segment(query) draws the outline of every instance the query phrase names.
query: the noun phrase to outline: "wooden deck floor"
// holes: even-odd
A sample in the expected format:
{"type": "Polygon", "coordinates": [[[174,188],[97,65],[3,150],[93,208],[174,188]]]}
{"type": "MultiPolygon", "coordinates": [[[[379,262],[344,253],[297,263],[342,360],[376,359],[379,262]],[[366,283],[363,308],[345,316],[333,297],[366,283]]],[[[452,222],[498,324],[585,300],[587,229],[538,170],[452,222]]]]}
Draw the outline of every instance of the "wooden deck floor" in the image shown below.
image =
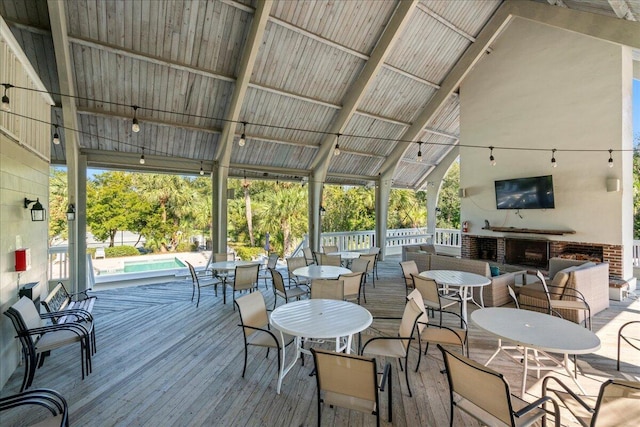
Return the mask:
{"type": "MultiPolygon", "coordinates": [[[[277,370],[274,352],[266,359],[264,350],[251,348],[246,377],[242,379],[243,347],[238,315],[229,303],[223,306],[221,296],[214,298],[212,288],[205,288],[199,309],[191,302],[191,281],[176,282],[99,291],[94,311],[96,319],[98,352],[93,359],[93,373],[81,381],[78,350],[74,348],[56,350],[36,375],[33,387],[52,388],[62,393],[70,402],[70,420],[74,426],[314,426],[317,420],[315,379],[309,376],[312,362],[309,357],[305,366],[297,364],[285,378],[281,395],[276,395],[277,370]]],[[[410,398],[397,364],[393,364],[393,426],[416,425],[436,426],[449,425],[448,388],[445,375],[439,373],[443,363],[437,349],[432,348],[417,373],[410,371],[410,378],[414,395],[410,398]]],[[[597,353],[581,357],[578,362],[583,372],[579,380],[589,393],[596,395],[600,382],[614,376],[640,379],[640,352],[623,351],[623,375],[615,371],[616,331],[626,321],[640,318],[640,301],[612,302],[611,308],[593,318],[593,327],[604,344],[597,353]]],[[[375,315],[400,315],[404,305],[404,290],[397,258],[393,257],[381,266],[376,288],[368,287],[366,307],[375,315]]],[[[348,426],[375,425],[375,416],[342,409],[324,408],[323,425],[348,426]]],[[[471,357],[483,363],[495,349],[496,339],[471,326],[470,337],[471,357]]],[[[521,386],[521,368],[505,356],[499,356],[490,366],[506,375],[515,393],[521,386]]],[[[19,366],[1,392],[2,396],[18,392],[24,369],[19,366]]],[[[30,415],[2,413],[2,426],[22,425],[30,415]]],[[[526,400],[532,401],[540,395],[540,380],[529,375],[526,400]]],[[[456,413],[454,425],[478,425],[472,419],[456,413]]],[[[392,425],[386,422],[386,396],[383,396],[383,425],[392,425]]],[[[274,296],[261,286],[270,307],[274,296]]],[[[418,353],[414,350],[410,358],[410,366],[415,367],[418,353]]],[[[563,425],[574,425],[569,417],[563,416],[563,425]]],[[[565,374],[558,372],[558,376],[568,380],[565,374]]]]}

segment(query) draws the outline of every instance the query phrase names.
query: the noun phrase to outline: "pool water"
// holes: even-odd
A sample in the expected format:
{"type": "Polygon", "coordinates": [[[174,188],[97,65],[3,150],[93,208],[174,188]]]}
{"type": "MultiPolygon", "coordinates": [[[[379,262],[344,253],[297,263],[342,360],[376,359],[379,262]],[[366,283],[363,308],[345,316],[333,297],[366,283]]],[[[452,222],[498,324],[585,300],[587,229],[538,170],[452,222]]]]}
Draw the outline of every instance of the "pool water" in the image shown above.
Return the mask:
{"type": "Polygon", "coordinates": [[[186,267],[186,265],[176,258],[166,260],[165,259],[159,260],[146,261],[138,262],[124,262],[124,273],[151,271],[169,269],[186,267]]]}
{"type": "Polygon", "coordinates": [[[177,258],[163,258],[163,259],[136,261],[124,261],[121,267],[105,269],[100,269],[98,275],[104,275],[147,272],[154,271],[177,269],[186,267],[186,265],[177,258]]]}

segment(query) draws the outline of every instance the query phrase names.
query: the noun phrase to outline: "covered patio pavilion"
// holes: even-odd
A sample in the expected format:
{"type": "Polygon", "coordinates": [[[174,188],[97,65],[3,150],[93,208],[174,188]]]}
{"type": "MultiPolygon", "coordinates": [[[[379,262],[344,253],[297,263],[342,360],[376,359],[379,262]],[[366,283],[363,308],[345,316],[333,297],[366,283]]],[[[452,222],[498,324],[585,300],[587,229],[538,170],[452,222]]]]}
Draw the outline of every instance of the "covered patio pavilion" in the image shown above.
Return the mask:
{"type": "MultiPolygon", "coordinates": [[[[50,164],[68,166],[68,203],[75,207],[76,219],[70,223],[71,286],[78,290],[86,289],[86,170],[90,167],[187,174],[210,173],[213,192],[214,252],[226,247],[227,223],[226,208],[227,178],[240,177],[308,181],[310,245],[318,249],[323,184],[376,186],[377,241],[385,241],[388,194],[392,188],[427,189],[429,229],[435,229],[435,210],[440,182],[453,161],[460,160],[462,194],[461,215],[475,235],[504,235],[481,226],[485,221],[508,228],[571,231],[555,239],[609,245],[617,255],[614,277],[631,279],[633,144],[631,128],[631,84],[638,71],[640,5],[635,1],[490,0],[469,2],[405,1],[294,2],[288,1],[56,1],[0,1],[1,81],[7,101],[0,113],[0,242],[6,249],[0,260],[0,303],[3,311],[16,301],[18,287],[29,282],[47,283],[47,222],[32,222],[24,198],[48,205],[50,164]],[[511,212],[495,209],[494,180],[547,174],[554,173],[556,209],[511,212]],[[14,272],[14,250],[30,247],[32,267],[26,272],[14,272]],[[552,157],[559,168],[550,170],[552,157]]],[[[5,385],[19,364],[19,353],[9,321],[1,316],[0,383],[5,385]]]]}
{"type": "MultiPolygon", "coordinates": [[[[275,352],[265,359],[265,349],[250,348],[247,374],[242,379],[243,341],[237,311],[222,303],[222,296],[215,297],[212,288],[205,288],[198,308],[191,300],[191,281],[175,282],[98,291],[94,313],[98,322],[98,351],[93,360],[93,373],[81,381],[76,348],[56,350],[35,376],[34,387],[54,387],[70,401],[72,425],[113,426],[215,425],[220,426],[303,426],[316,426],[316,378],[308,376],[314,363],[306,356],[304,367],[300,363],[284,378],[281,394],[276,395],[277,375],[275,352]]],[[[441,355],[433,344],[416,374],[417,345],[413,345],[409,361],[413,397],[409,397],[404,378],[395,360],[389,359],[393,372],[393,423],[386,422],[386,393],[381,397],[383,426],[448,426],[449,416],[448,388],[441,355]]],[[[594,317],[593,330],[602,341],[602,348],[593,354],[578,356],[579,382],[590,395],[597,394],[600,383],[609,378],[640,378],[639,353],[628,347],[623,348],[621,372],[616,372],[616,331],[627,321],[638,318],[640,301],[628,299],[622,302],[612,301],[611,307],[594,317]]],[[[380,280],[366,290],[367,302],[361,304],[375,316],[401,316],[405,291],[396,255],[380,263],[380,280]]],[[[345,409],[324,407],[323,426],[375,426],[375,416],[345,409]]],[[[484,363],[497,346],[496,338],[480,330],[472,323],[470,327],[470,357],[484,363]]],[[[506,375],[513,392],[519,395],[523,367],[500,354],[489,366],[506,375]]],[[[539,397],[542,379],[529,374],[524,399],[531,402],[539,397]]],[[[23,374],[21,366],[11,376],[1,392],[3,396],[19,389],[23,374]]],[[[393,321],[374,321],[374,328],[390,334],[398,325],[393,321]]],[[[457,410],[454,425],[479,425],[472,418],[457,410]]],[[[3,426],[19,425],[30,420],[24,413],[19,419],[2,417],[3,426]]],[[[570,426],[579,425],[564,408],[561,425],[570,426]]],[[[273,291],[260,287],[269,308],[273,303],[273,291]]],[[[566,373],[559,370],[548,373],[572,385],[566,373]]],[[[445,324],[455,326],[456,318],[445,315],[445,324]]],[[[371,330],[364,333],[364,339],[375,333],[371,330]]]]}

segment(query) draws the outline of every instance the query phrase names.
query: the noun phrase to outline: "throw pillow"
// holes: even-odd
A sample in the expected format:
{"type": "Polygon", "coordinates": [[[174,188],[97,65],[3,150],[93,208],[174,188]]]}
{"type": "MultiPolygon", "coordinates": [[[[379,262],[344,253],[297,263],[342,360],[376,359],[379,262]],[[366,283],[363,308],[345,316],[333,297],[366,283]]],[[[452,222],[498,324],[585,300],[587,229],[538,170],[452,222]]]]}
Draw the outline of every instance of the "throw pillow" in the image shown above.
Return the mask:
{"type": "Polygon", "coordinates": [[[495,266],[490,266],[491,276],[494,277],[498,276],[500,275],[500,271],[499,267],[495,266]]]}

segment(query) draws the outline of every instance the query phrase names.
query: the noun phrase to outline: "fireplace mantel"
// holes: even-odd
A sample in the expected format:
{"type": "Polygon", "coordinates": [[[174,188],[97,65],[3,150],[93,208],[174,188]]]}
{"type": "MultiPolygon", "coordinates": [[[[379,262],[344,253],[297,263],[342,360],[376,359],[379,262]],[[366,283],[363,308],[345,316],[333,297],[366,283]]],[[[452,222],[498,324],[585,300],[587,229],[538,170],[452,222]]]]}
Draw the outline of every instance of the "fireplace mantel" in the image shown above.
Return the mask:
{"type": "Polygon", "coordinates": [[[529,234],[533,234],[556,235],[574,234],[577,233],[573,230],[564,230],[542,229],[530,229],[526,228],[506,227],[490,227],[486,228],[483,228],[491,231],[500,232],[522,233],[529,234]]]}

